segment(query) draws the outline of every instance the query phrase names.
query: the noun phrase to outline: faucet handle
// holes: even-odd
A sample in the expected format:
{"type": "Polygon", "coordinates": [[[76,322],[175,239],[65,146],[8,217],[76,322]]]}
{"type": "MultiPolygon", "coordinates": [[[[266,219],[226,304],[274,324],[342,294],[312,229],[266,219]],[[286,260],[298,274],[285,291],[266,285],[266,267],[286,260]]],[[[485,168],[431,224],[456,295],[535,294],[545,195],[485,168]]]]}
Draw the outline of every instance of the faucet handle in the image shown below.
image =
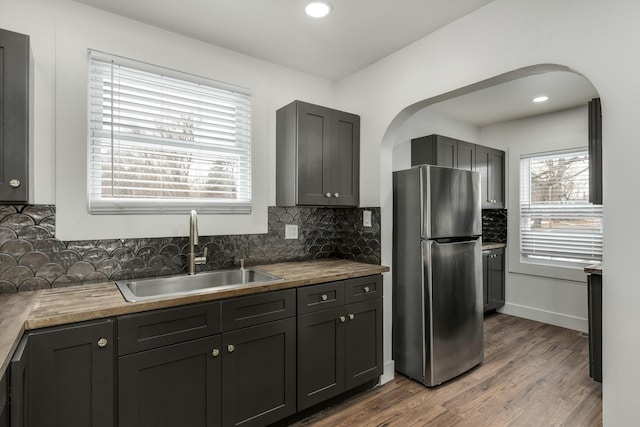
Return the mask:
{"type": "Polygon", "coordinates": [[[240,268],[243,269],[244,269],[244,259],[240,259],[239,261],[240,265],[240,268]]]}
{"type": "Polygon", "coordinates": [[[202,257],[206,259],[204,260],[206,260],[208,252],[208,248],[206,245],[203,252],[203,256],[202,257]]]}
{"type": "Polygon", "coordinates": [[[194,265],[201,265],[206,264],[207,260],[208,247],[205,247],[202,256],[195,256],[194,259],[194,265]]]}

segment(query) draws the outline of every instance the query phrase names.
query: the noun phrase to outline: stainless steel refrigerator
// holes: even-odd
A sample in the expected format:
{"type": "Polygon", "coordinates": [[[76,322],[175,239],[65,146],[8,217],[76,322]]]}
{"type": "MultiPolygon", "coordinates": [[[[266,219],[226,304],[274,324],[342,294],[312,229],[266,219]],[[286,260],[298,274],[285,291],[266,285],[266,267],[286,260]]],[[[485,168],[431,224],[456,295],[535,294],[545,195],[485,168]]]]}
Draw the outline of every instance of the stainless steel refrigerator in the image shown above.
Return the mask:
{"type": "Polygon", "coordinates": [[[393,177],[394,228],[393,259],[393,355],[397,371],[428,386],[436,386],[465,372],[483,361],[483,332],[480,175],[476,172],[426,165],[420,165],[407,170],[394,172],[393,177]]]}

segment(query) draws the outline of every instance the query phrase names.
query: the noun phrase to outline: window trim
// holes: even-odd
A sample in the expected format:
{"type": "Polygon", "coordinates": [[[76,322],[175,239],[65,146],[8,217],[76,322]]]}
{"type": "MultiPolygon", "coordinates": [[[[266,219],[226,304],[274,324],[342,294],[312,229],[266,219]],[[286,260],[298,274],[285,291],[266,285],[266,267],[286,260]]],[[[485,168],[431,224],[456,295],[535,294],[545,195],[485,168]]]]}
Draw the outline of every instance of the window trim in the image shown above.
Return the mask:
{"type": "Polygon", "coordinates": [[[508,147],[507,152],[508,164],[507,168],[508,180],[508,210],[514,213],[508,223],[508,234],[509,238],[507,250],[508,258],[508,268],[510,273],[521,274],[586,283],[586,276],[583,266],[568,266],[540,260],[533,262],[522,258],[520,251],[520,222],[519,218],[520,200],[520,158],[524,155],[565,150],[577,150],[584,149],[587,145],[578,143],[574,140],[550,138],[531,143],[515,144],[508,147]]]}
{"type": "MultiPolygon", "coordinates": [[[[176,70],[94,50],[88,49],[88,63],[90,68],[92,57],[100,61],[113,62],[119,65],[137,70],[158,74],[190,83],[194,83],[232,92],[248,98],[248,108],[249,122],[247,128],[248,138],[245,144],[248,150],[245,154],[248,162],[248,182],[243,189],[247,189],[249,194],[248,200],[220,199],[215,202],[209,202],[202,198],[186,199],[172,199],[114,198],[109,199],[93,198],[92,194],[95,180],[92,176],[91,155],[93,144],[91,132],[91,82],[88,80],[87,113],[87,206],[89,215],[112,214],[176,214],[187,213],[194,208],[202,213],[225,214],[251,214],[253,205],[252,183],[253,167],[252,169],[251,106],[252,102],[250,89],[225,83],[176,70]]],[[[89,80],[90,70],[86,76],[89,80]]]]}

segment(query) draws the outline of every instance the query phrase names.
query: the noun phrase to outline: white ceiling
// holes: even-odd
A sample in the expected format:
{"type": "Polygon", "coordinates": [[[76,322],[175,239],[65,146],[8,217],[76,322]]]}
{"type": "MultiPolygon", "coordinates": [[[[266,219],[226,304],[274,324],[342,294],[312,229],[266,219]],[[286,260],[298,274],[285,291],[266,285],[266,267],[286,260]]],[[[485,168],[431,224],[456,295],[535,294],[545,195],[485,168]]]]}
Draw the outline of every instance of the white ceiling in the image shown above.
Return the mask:
{"type": "MultiPolygon", "coordinates": [[[[321,19],[307,17],[303,11],[308,0],[74,0],[81,3],[254,57],[330,80],[338,80],[369,65],[489,3],[492,0],[329,0],[334,10],[328,17],[321,19]]],[[[580,75],[568,72],[551,72],[515,80],[427,107],[456,120],[479,126],[572,108],[584,104],[598,95],[592,85],[580,75]],[[530,99],[540,94],[551,96],[548,103],[532,104],[530,99]]]]}
{"type": "Polygon", "coordinates": [[[308,0],[75,0],[85,4],[215,45],[331,80],[337,80],[363,68],[487,4],[492,0],[329,0],[333,7],[332,14],[322,19],[307,17],[303,12],[308,0]]]}

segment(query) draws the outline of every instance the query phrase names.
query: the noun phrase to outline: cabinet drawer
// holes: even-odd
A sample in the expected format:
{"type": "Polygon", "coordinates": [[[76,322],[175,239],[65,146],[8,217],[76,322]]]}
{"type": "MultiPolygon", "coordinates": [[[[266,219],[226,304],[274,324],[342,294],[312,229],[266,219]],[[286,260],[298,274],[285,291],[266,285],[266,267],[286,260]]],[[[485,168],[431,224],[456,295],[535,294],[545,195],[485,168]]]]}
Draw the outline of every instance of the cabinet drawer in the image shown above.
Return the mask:
{"type": "Polygon", "coordinates": [[[240,297],[222,301],[222,328],[224,332],[236,329],[251,326],[295,316],[295,289],[278,291],[248,296],[240,297]]]}
{"type": "Polygon", "coordinates": [[[343,305],[345,301],[344,296],[344,282],[340,281],[303,287],[297,289],[297,300],[298,314],[303,314],[336,307],[343,305]]]}
{"type": "Polygon", "coordinates": [[[375,276],[368,276],[359,278],[349,279],[344,282],[345,292],[345,302],[349,303],[382,297],[383,289],[382,282],[382,278],[379,274],[375,276]]]}
{"type": "Polygon", "coordinates": [[[220,302],[215,302],[165,309],[142,313],[120,316],[118,320],[118,355],[123,355],[204,337],[215,334],[220,333],[220,302]]]}

